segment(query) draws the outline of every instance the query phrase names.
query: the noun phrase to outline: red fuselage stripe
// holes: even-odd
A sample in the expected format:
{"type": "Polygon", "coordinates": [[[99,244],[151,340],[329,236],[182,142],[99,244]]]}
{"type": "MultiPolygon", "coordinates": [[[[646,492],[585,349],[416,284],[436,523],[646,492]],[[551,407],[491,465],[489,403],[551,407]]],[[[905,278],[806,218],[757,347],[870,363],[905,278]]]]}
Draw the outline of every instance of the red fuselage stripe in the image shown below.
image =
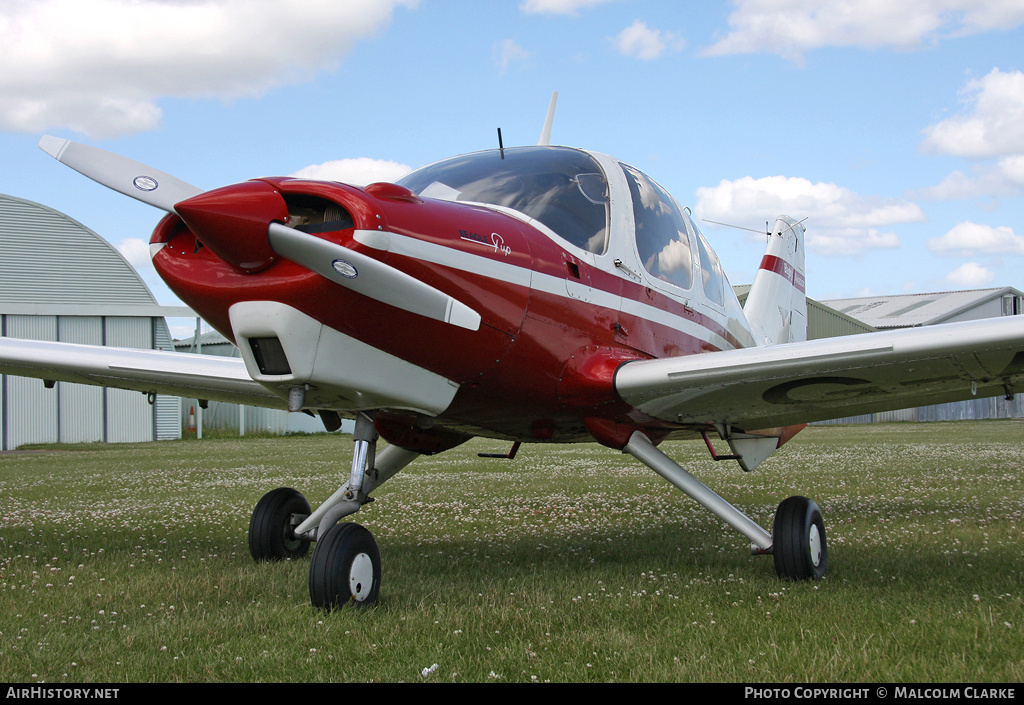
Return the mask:
{"type": "Polygon", "coordinates": [[[771,255],[765,255],[761,261],[760,269],[772,272],[784,278],[802,293],[805,293],[805,279],[803,273],[781,258],[771,255]]]}

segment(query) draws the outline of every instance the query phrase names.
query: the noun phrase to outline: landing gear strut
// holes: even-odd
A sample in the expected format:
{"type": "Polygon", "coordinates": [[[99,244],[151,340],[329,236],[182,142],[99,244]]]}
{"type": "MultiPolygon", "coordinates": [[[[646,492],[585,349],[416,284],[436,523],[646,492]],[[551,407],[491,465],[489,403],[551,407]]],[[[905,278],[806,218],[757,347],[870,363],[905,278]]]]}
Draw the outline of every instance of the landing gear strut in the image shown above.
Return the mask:
{"type": "Polygon", "coordinates": [[[821,579],[824,575],[827,567],[827,549],[824,524],[820,511],[814,502],[804,497],[790,497],[782,502],[777,510],[771,535],[739,510],[698,480],[661,451],[642,433],[635,431],[622,451],[631,455],[686,493],[728,524],[750,539],[752,551],[756,554],[773,554],[778,575],[783,578],[793,580],[821,579]]]}
{"type": "Polygon", "coordinates": [[[349,482],[340,492],[342,501],[327,511],[318,523],[316,533],[317,544],[312,556],[309,575],[309,591],[312,604],[327,611],[347,604],[370,605],[376,602],[379,595],[381,575],[380,555],[372,534],[360,525],[352,523],[336,524],[339,519],[356,511],[367,502],[375,461],[376,444],[378,437],[372,418],[362,413],[357,417],[354,435],[355,446],[349,482]]]}
{"type": "Polygon", "coordinates": [[[391,444],[377,456],[376,451],[377,434],[371,416],[359,414],[354,435],[355,450],[348,482],[313,512],[301,494],[289,488],[280,488],[265,495],[256,506],[250,522],[249,544],[251,553],[257,561],[297,558],[307,554],[310,542],[316,542],[310,564],[309,587],[311,603],[321,609],[330,610],[348,605],[372,605],[378,600],[381,580],[381,562],[379,550],[371,533],[360,525],[349,522],[338,524],[341,519],[358,511],[363,505],[372,501],[369,494],[420,455],[391,444]]]}

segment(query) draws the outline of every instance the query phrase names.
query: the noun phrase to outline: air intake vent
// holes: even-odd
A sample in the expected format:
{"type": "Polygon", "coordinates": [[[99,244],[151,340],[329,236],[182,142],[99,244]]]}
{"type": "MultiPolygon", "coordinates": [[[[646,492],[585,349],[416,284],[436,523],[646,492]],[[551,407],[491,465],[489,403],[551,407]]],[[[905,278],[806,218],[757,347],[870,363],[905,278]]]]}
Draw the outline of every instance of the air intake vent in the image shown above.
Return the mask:
{"type": "Polygon", "coordinates": [[[341,231],[353,228],[354,224],[353,218],[345,208],[338,204],[323,198],[301,194],[286,194],[285,198],[289,208],[289,219],[288,224],[292,227],[307,233],[321,233],[341,231]]]}
{"type": "Polygon", "coordinates": [[[278,337],[266,337],[264,338],[250,338],[249,343],[259,370],[264,375],[288,375],[292,373],[281,342],[278,337]]]}

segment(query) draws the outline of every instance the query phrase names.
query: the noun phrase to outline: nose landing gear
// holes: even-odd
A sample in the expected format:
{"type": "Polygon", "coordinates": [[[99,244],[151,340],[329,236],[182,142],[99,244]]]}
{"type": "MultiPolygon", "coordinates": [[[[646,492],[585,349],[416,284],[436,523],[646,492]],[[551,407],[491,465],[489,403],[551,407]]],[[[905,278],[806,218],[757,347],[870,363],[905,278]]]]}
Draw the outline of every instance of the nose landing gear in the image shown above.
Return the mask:
{"type": "Polygon", "coordinates": [[[289,488],[279,488],[268,493],[257,504],[250,521],[249,538],[250,552],[256,561],[288,560],[302,557],[309,551],[310,543],[316,543],[310,562],[309,589],[311,602],[315,607],[330,610],[348,605],[367,606],[378,602],[381,580],[381,557],[375,539],[366,528],[351,522],[337,523],[343,518],[356,512],[365,504],[373,501],[369,494],[418,457],[420,453],[389,444],[378,456],[376,452],[377,435],[371,417],[362,414],[358,417],[354,437],[356,444],[349,481],[313,512],[301,493],[289,488]]]}

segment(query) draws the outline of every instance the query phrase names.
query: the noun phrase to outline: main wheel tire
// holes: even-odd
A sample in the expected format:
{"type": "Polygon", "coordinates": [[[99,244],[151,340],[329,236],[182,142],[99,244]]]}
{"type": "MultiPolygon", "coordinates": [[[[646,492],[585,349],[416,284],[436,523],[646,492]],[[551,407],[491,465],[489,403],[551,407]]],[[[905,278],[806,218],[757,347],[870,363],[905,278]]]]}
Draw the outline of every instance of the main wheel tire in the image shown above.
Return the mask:
{"type": "Polygon", "coordinates": [[[314,606],[328,611],[347,605],[368,606],[378,602],[381,578],[381,562],[378,547],[371,533],[360,525],[353,523],[342,523],[332,526],[322,537],[318,538],[311,560],[309,579],[310,600],[314,606]]]}
{"type": "Polygon", "coordinates": [[[778,577],[795,581],[823,578],[827,568],[827,547],[825,529],[821,513],[816,503],[806,497],[794,496],[786,499],[778,506],[773,525],[773,555],[778,577]]]}
{"type": "Polygon", "coordinates": [[[301,493],[291,488],[283,487],[269,492],[260,499],[251,516],[248,537],[250,553],[256,561],[271,561],[299,559],[309,551],[309,542],[296,538],[292,521],[292,515],[309,515],[311,511],[310,505],[301,493]]]}

